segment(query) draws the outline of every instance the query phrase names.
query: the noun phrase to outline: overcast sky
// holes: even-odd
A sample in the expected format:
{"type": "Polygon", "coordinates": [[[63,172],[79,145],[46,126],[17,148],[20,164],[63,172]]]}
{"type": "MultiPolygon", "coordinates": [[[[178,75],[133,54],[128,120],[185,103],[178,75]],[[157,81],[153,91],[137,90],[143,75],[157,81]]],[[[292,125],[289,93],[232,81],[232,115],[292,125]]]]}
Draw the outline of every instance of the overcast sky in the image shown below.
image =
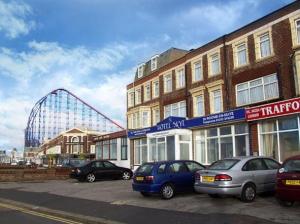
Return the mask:
{"type": "Polygon", "coordinates": [[[195,48],[267,14],[293,1],[291,0],[165,0],[32,0],[14,1],[0,0],[0,149],[23,148],[24,140],[24,131],[29,114],[36,101],[52,90],[62,87],[67,89],[86,101],[111,118],[119,122],[126,127],[125,121],[126,107],[126,85],[133,81],[135,67],[155,54],[162,52],[172,47],[187,49],[195,48]]]}

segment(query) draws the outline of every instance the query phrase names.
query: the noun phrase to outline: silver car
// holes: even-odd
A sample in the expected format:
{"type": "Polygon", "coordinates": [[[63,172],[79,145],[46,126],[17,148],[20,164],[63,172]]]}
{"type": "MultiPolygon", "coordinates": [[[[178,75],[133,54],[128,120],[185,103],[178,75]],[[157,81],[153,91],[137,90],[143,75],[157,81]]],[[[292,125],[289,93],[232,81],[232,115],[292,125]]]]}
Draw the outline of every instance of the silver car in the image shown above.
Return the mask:
{"type": "Polygon", "coordinates": [[[276,178],[276,174],[280,164],[274,159],[266,157],[256,157],[251,156],[247,157],[237,157],[220,160],[215,162],[205,170],[197,171],[195,175],[195,182],[194,187],[196,192],[209,194],[212,197],[217,197],[220,195],[226,195],[239,196],[243,202],[250,202],[254,200],[257,193],[267,192],[275,190],[276,178]]]}

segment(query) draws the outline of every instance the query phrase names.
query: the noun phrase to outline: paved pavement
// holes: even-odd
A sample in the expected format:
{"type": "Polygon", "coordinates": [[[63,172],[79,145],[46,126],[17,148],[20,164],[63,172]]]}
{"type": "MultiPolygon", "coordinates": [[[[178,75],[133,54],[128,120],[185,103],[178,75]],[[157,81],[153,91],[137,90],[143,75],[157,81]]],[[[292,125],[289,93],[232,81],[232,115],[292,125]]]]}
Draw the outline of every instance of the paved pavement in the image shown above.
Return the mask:
{"type": "Polygon", "coordinates": [[[300,205],[298,204],[291,208],[283,208],[278,205],[274,197],[270,196],[258,197],[254,203],[247,204],[241,202],[235,198],[227,198],[213,199],[205,195],[187,194],[179,195],[173,199],[166,201],[156,197],[144,198],[138,193],[131,191],[131,181],[103,181],[90,184],[88,183],[79,183],[76,181],[69,180],[65,181],[52,181],[37,183],[5,183],[0,185],[0,197],[15,200],[49,208],[59,210],[110,219],[127,223],[172,223],[198,223],[201,221],[208,223],[270,223],[274,222],[283,223],[299,223],[300,217],[299,209],[300,205]]]}

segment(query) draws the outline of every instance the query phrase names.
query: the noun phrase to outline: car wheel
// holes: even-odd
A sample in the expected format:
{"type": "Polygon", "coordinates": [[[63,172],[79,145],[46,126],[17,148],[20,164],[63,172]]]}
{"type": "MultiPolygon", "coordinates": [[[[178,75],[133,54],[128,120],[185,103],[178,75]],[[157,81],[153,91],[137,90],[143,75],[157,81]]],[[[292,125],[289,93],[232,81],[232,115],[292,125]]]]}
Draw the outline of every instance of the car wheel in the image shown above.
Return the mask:
{"type": "Polygon", "coordinates": [[[95,181],[95,179],[96,179],[94,174],[93,173],[89,173],[86,177],[87,181],[91,183],[95,181]]]}
{"type": "Polygon", "coordinates": [[[216,194],[207,194],[212,198],[220,198],[220,195],[216,194]]]}
{"type": "Polygon", "coordinates": [[[281,206],[285,207],[289,207],[293,206],[294,202],[295,201],[288,201],[282,200],[277,198],[277,200],[281,206]]]}
{"type": "Polygon", "coordinates": [[[175,194],[175,189],[173,185],[171,184],[165,184],[161,189],[161,195],[162,199],[166,199],[167,200],[172,198],[175,194]]]}
{"type": "Polygon", "coordinates": [[[126,171],[124,173],[123,171],[122,178],[124,180],[128,180],[132,177],[131,176],[130,172],[126,171]]]}
{"type": "Polygon", "coordinates": [[[247,203],[251,202],[255,199],[256,195],[256,188],[254,184],[248,183],[250,184],[246,184],[243,188],[241,195],[241,199],[243,202],[247,202],[247,203]]]}
{"type": "Polygon", "coordinates": [[[140,192],[142,196],[147,197],[151,196],[150,195],[150,193],[146,192],[140,192]]]}

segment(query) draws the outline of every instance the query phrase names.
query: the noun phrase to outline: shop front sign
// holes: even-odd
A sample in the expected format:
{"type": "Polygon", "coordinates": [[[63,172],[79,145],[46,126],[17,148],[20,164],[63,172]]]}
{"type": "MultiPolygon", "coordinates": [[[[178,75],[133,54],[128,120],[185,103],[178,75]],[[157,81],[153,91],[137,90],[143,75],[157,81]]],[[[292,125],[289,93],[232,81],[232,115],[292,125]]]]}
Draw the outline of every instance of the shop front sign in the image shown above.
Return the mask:
{"type": "Polygon", "coordinates": [[[246,121],[250,121],[269,118],[287,115],[298,113],[300,113],[300,98],[295,98],[287,100],[278,102],[250,108],[246,109],[246,121]]]}
{"type": "Polygon", "coordinates": [[[145,137],[147,135],[145,134],[175,129],[188,129],[196,127],[206,126],[219,124],[241,120],[245,119],[245,109],[241,108],[243,109],[238,109],[221,113],[211,115],[202,117],[199,117],[188,120],[186,118],[178,117],[169,117],[164,120],[160,122],[155,126],[147,128],[130,131],[128,131],[128,137],[131,138],[145,137]]]}

